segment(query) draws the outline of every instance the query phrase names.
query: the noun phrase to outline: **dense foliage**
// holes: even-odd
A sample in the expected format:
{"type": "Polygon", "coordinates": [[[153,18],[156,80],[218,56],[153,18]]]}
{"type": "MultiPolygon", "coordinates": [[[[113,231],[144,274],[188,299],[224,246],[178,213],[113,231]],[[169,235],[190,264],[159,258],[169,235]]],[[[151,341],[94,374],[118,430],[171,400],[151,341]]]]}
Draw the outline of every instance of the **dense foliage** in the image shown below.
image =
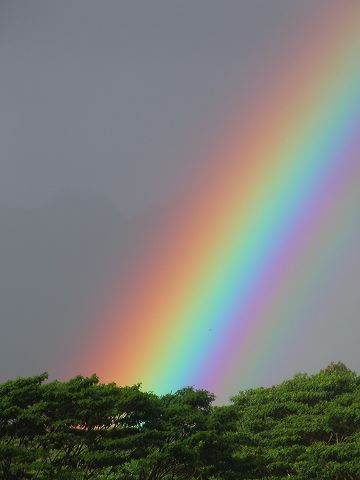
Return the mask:
{"type": "Polygon", "coordinates": [[[119,387],[114,384],[101,384],[96,376],[88,378],[79,376],[67,382],[47,382],[46,374],[29,378],[19,378],[0,385],[0,479],[7,480],[85,480],[89,479],[134,480],[174,480],[178,479],[235,480],[241,479],[360,480],[360,377],[340,363],[331,365],[316,375],[297,374],[292,379],[274,387],[254,389],[238,393],[227,406],[213,406],[214,396],[207,391],[188,388],[160,397],[155,394],[141,391],[140,386],[119,387]]]}

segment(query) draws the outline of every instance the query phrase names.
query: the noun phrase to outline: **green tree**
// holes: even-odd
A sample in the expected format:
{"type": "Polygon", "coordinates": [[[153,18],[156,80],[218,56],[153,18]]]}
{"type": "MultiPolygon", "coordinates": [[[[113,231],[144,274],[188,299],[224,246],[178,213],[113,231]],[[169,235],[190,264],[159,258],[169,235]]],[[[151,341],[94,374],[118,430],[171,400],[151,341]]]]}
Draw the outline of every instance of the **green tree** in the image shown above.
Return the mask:
{"type": "Polygon", "coordinates": [[[42,401],[41,384],[48,376],[44,374],[33,378],[20,378],[0,385],[0,478],[7,480],[18,480],[24,478],[30,478],[38,469],[38,462],[42,452],[37,439],[45,434],[44,417],[44,405],[42,401]]]}
{"type": "Polygon", "coordinates": [[[230,405],[213,406],[214,395],[206,391],[185,388],[177,392],[159,397],[152,393],[142,391],[139,385],[120,387],[114,384],[101,384],[96,376],[86,377],[78,376],[66,382],[46,382],[47,374],[29,378],[19,378],[0,385],[0,479],[5,480],[195,480],[358,480],[360,476],[360,377],[339,362],[331,364],[316,375],[297,374],[291,379],[277,386],[247,390],[234,397],[230,405]]]}
{"type": "Polygon", "coordinates": [[[360,412],[360,380],[359,376],[338,364],[333,365],[314,376],[299,374],[280,385],[268,388],[259,388],[240,393],[232,400],[236,409],[239,438],[237,457],[243,464],[243,468],[246,472],[246,478],[297,479],[342,480],[359,478],[360,459],[359,450],[360,412]]]}
{"type": "Polygon", "coordinates": [[[67,382],[59,382],[43,383],[47,376],[42,376],[8,382],[0,386],[0,477],[5,480],[38,479],[86,480],[118,471],[119,466],[131,460],[134,453],[133,441],[147,422],[156,396],[141,392],[139,386],[119,388],[115,384],[101,385],[96,376],[87,378],[79,376],[67,382]]]}
{"type": "Polygon", "coordinates": [[[193,479],[202,478],[204,467],[202,460],[202,455],[204,442],[208,437],[208,423],[211,412],[211,406],[214,396],[203,390],[195,390],[191,388],[186,388],[173,394],[169,394],[158,399],[157,407],[153,421],[144,426],[136,441],[137,457],[128,463],[122,471],[123,479],[153,480],[183,478],[193,479]]]}

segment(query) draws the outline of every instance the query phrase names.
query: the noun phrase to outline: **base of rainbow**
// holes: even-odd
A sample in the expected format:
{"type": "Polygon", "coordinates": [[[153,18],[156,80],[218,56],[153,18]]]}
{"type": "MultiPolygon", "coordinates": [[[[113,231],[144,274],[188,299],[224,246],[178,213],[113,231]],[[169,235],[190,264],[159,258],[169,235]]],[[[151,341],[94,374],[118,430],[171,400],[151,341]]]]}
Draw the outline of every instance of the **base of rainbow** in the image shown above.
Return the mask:
{"type": "MultiPolygon", "coordinates": [[[[144,387],[162,393],[189,385],[205,387],[216,392],[228,392],[245,367],[258,343],[264,363],[270,359],[274,340],[266,347],[258,341],[265,332],[280,339],[292,321],[289,313],[277,326],[269,314],[280,301],[282,291],[295,273],[291,266],[310,251],[311,242],[329,229],[329,220],[360,167],[360,8],[354,1],[345,6],[338,4],[330,10],[312,37],[306,39],[301,60],[284,62],[286,67],[275,89],[256,98],[252,114],[243,116],[239,122],[244,128],[211,158],[209,171],[199,181],[199,189],[193,197],[176,211],[168,232],[156,251],[152,251],[124,297],[117,299],[100,321],[106,331],[94,367],[103,379],[126,384],[143,382],[144,387]]],[[[314,257],[314,269],[321,268],[314,257]]]]}

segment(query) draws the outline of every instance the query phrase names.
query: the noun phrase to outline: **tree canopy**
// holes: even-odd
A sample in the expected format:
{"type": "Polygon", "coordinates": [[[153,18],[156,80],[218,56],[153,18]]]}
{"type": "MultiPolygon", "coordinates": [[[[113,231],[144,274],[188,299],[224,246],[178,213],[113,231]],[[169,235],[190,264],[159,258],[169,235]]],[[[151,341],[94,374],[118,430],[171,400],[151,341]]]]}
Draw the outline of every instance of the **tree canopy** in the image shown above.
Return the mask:
{"type": "Polygon", "coordinates": [[[142,391],[140,385],[120,387],[115,384],[102,384],[96,376],[86,377],[79,376],[64,382],[56,381],[48,382],[46,374],[28,378],[19,378],[0,384],[0,479],[7,480],[91,480],[177,480],[181,479],[214,480],[288,479],[351,480],[360,479],[360,377],[341,363],[333,363],[315,375],[299,374],[277,386],[253,389],[241,392],[232,399],[228,405],[214,406],[214,394],[189,387],[160,397],[151,392],[142,391]]]}

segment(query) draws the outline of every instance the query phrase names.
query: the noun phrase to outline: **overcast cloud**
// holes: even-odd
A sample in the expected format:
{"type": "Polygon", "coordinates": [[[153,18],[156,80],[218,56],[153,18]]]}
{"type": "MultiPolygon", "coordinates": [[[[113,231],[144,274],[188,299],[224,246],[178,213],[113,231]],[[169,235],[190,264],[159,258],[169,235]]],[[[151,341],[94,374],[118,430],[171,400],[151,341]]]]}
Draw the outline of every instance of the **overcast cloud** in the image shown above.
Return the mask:
{"type": "MultiPolygon", "coordinates": [[[[35,374],[48,369],[52,376],[63,375],[62,360],[91,330],[97,309],[101,309],[114,278],[123,278],[148,236],[158,229],[166,212],[188,189],[195,171],[206,168],[206,155],[211,144],[225,131],[232,116],[248,98],[255,84],[266,77],[273,58],[282,55],[289,39],[304,33],[310,15],[320,15],[327,1],[248,0],[144,1],[86,0],[0,0],[0,297],[0,380],[17,375],[35,374]]],[[[321,312],[331,318],[326,325],[330,339],[316,358],[314,346],[307,354],[297,353],[288,369],[292,372],[302,368],[316,368],[321,361],[342,359],[360,368],[356,352],[359,302],[360,267],[358,258],[343,258],[338,267],[339,277],[331,288],[334,298],[321,312]],[[339,334],[339,310],[347,332],[339,334]]],[[[321,344],[324,325],[320,322],[314,329],[313,343],[321,344]]],[[[354,221],[349,227],[352,242],[359,240],[359,223],[354,221]]]]}

